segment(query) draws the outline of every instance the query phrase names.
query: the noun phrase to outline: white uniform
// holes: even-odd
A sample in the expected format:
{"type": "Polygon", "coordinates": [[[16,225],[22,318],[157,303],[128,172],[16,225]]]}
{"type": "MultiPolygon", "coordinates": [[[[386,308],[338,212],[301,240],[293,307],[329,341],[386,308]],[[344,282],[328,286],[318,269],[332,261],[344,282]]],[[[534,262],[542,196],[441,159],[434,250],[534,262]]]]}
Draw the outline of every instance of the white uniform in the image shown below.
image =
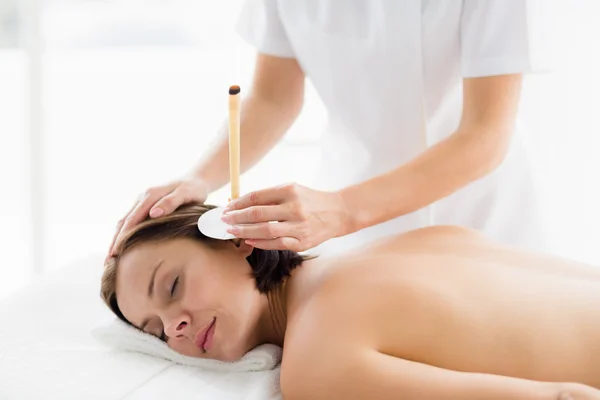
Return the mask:
{"type": "MultiPolygon", "coordinates": [[[[296,58],[328,109],[329,121],[323,144],[324,157],[319,176],[313,188],[333,190],[363,181],[398,167],[453,133],[459,125],[462,108],[462,78],[529,72],[545,69],[548,50],[542,46],[544,39],[541,8],[545,0],[250,0],[244,5],[237,31],[261,52],[275,56],[296,58]]],[[[421,210],[327,243],[323,248],[335,252],[384,236],[430,225],[450,224],[472,227],[506,243],[544,250],[545,233],[538,195],[522,130],[518,124],[511,147],[503,164],[488,176],[421,210]]]]}

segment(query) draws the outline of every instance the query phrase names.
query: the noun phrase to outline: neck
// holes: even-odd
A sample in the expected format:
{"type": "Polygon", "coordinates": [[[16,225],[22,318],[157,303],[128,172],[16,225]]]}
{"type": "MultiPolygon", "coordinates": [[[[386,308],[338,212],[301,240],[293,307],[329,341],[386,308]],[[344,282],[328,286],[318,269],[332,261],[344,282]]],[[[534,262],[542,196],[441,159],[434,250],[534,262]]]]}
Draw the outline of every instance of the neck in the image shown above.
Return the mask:
{"type": "Polygon", "coordinates": [[[305,261],[300,265],[292,270],[291,274],[281,285],[266,296],[262,314],[259,323],[258,338],[258,344],[270,343],[283,347],[288,321],[288,311],[297,308],[298,296],[302,291],[302,287],[306,287],[306,273],[311,269],[310,266],[316,260],[310,259],[305,261]]]}
{"type": "Polygon", "coordinates": [[[269,343],[282,347],[284,340],[287,322],[287,308],[290,282],[293,278],[293,273],[281,286],[269,293],[266,297],[264,308],[259,324],[259,343],[269,343]]]}
{"type": "Polygon", "coordinates": [[[292,270],[291,274],[281,285],[266,296],[258,326],[257,337],[257,345],[268,343],[283,347],[289,316],[288,311],[293,312],[302,302],[301,298],[306,297],[303,293],[307,287],[310,287],[311,277],[315,275],[308,272],[315,269],[310,267],[317,262],[317,259],[308,259],[296,268],[292,270]]]}

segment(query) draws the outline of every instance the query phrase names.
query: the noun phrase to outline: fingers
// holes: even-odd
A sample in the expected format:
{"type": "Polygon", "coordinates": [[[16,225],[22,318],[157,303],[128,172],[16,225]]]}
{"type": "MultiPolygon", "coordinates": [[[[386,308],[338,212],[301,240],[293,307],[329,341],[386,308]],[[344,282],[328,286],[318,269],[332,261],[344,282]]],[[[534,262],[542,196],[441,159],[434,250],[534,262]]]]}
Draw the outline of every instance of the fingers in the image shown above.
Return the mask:
{"type": "Polygon", "coordinates": [[[265,239],[269,240],[281,237],[287,237],[300,238],[302,234],[302,230],[300,224],[288,223],[263,223],[247,225],[235,225],[228,229],[228,232],[241,239],[249,239],[254,240],[261,239],[265,239]]]}
{"type": "Polygon", "coordinates": [[[157,201],[155,205],[150,209],[149,214],[151,218],[157,218],[163,215],[169,214],[176,210],[181,205],[188,202],[188,197],[183,190],[178,188],[171,193],[165,196],[161,199],[157,201]]]}
{"type": "Polygon", "coordinates": [[[127,212],[125,217],[118,221],[115,233],[110,244],[107,258],[114,256],[114,250],[117,239],[120,235],[123,226],[126,218],[131,213],[138,203],[138,199],[136,201],[127,212]]]}
{"type": "Polygon", "coordinates": [[[133,210],[129,213],[125,219],[120,231],[120,235],[122,234],[145,219],[148,214],[150,209],[160,197],[157,195],[147,194],[137,203],[133,210]]]}
{"type": "Polygon", "coordinates": [[[279,204],[285,201],[295,194],[298,189],[298,186],[294,184],[287,184],[282,186],[251,192],[237,199],[230,202],[226,208],[226,212],[233,210],[238,210],[247,208],[253,206],[275,204],[279,204]]]}
{"type": "Polygon", "coordinates": [[[298,252],[306,250],[298,239],[291,237],[281,237],[276,239],[264,240],[246,240],[245,242],[253,247],[265,250],[288,250],[298,252]]]}
{"type": "Polygon", "coordinates": [[[158,200],[154,206],[150,209],[149,214],[151,218],[155,218],[172,213],[179,207],[184,204],[195,202],[203,203],[206,199],[209,193],[209,187],[205,182],[199,179],[193,179],[195,180],[186,181],[175,188],[163,197],[158,200]]]}
{"type": "Polygon", "coordinates": [[[118,222],[117,226],[115,234],[114,234],[108,249],[108,255],[107,259],[113,256],[114,256],[114,249],[116,241],[119,235],[121,229],[124,222],[124,219],[122,219],[118,222]]]}
{"type": "Polygon", "coordinates": [[[138,224],[148,216],[150,210],[155,203],[164,196],[174,190],[179,184],[177,182],[172,184],[149,190],[142,195],[139,200],[134,206],[126,215],[126,216],[119,225],[117,232],[112,244],[110,254],[114,255],[118,243],[123,234],[129,230],[132,227],[138,224]]]}
{"type": "Polygon", "coordinates": [[[291,213],[288,206],[284,205],[274,205],[272,206],[254,206],[241,210],[227,212],[222,218],[223,221],[230,225],[247,224],[253,224],[274,221],[286,221],[290,219],[291,213]]]}

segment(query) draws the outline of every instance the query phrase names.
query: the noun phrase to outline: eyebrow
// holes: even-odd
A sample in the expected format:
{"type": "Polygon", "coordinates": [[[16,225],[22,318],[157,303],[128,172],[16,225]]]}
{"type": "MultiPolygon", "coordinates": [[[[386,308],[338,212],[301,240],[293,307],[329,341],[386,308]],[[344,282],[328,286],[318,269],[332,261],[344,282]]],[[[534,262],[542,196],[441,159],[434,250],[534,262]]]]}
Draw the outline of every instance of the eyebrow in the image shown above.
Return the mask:
{"type": "MultiPolygon", "coordinates": [[[[159,262],[154,269],[151,276],[148,288],[148,292],[147,293],[149,298],[151,299],[153,298],[155,282],[155,278],[158,270],[163,263],[164,260],[160,260],[159,262]]],[[[142,323],[140,327],[141,330],[144,330],[149,321],[150,320],[146,318],[142,323]]]]}

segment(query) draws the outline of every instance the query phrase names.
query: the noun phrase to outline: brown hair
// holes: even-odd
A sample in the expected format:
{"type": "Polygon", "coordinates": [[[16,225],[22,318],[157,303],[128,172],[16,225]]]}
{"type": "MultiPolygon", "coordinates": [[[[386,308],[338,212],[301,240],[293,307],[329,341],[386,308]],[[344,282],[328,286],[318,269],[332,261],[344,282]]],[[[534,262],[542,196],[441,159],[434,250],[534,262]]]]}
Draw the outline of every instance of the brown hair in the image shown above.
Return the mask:
{"type": "MultiPolygon", "coordinates": [[[[128,232],[120,242],[116,250],[116,256],[107,260],[101,280],[101,297],[110,309],[124,322],[129,323],[120,310],[116,294],[116,277],[120,257],[130,249],[138,244],[143,243],[181,238],[192,238],[204,242],[209,245],[217,241],[202,234],[197,227],[198,218],[205,212],[215,207],[210,205],[191,204],[179,208],[172,213],[165,216],[153,219],[147,219],[128,232]]],[[[293,269],[300,265],[307,258],[295,252],[284,250],[264,250],[255,248],[247,259],[252,271],[256,284],[257,289],[268,296],[273,292],[281,288],[293,269]]],[[[270,307],[273,307],[273,302],[269,301],[270,307]]]]}

